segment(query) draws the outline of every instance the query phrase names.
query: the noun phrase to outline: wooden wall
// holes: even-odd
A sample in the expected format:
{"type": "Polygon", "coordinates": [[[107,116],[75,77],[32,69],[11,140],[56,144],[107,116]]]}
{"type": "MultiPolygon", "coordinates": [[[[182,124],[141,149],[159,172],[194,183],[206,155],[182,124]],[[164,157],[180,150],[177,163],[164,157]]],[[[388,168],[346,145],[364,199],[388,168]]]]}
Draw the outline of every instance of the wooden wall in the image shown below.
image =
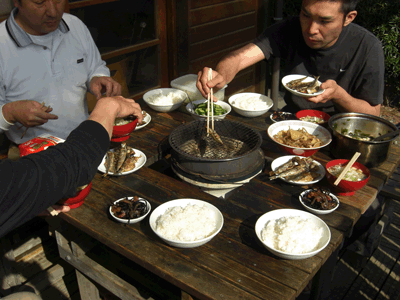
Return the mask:
{"type": "MultiPolygon", "coordinates": [[[[259,12],[262,6],[262,0],[175,0],[170,10],[174,15],[176,23],[169,25],[175,29],[169,41],[170,49],[170,66],[174,66],[169,78],[173,79],[186,74],[196,74],[205,66],[214,68],[219,60],[228,53],[250,42],[262,31],[259,12]]],[[[225,94],[230,95],[240,91],[260,91],[261,81],[259,74],[259,66],[254,66],[240,72],[228,86],[225,94]]]]}

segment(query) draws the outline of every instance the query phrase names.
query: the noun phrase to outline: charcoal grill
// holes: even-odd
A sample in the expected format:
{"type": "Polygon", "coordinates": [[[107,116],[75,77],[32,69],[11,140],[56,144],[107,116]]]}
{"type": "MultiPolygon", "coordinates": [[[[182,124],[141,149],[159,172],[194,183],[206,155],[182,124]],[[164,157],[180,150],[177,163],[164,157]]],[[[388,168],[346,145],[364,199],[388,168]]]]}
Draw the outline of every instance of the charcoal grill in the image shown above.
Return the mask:
{"type": "Polygon", "coordinates": [[[171,154],[173,166],[187,173],[216,181],[225,181],[243,177],[263,168],[264,166],[264,156],[260,147],[262,142],[262,138],[259,132],[248,126],[239,122],[223,119],[214,122],[215,130],[223,141],[223,146],[210,135],[207,136],[206,127],[206,121],[202,120],[198,120],[183,124],[176,128],[169,136],[169,142],[172,148],[171,154]]]}

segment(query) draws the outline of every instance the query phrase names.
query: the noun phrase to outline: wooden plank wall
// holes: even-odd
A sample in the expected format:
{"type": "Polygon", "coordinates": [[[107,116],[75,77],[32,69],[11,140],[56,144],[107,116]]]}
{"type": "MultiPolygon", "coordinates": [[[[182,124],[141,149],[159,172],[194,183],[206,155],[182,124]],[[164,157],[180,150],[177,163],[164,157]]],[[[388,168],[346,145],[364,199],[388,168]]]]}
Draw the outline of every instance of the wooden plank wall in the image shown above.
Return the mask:
{"type": "MultiPolygon", "coordinates": [[[[263,1],[259,0],[175,0],[175,4],[173,8],[176,22],[172,49],[175,49],[175,53],[170,56],[174,60],[171,64],[174,68],[174,72],[170,75],[171,79],[177,78],[186,74],[197,74],[202,68],[206,66],[214,68],[220,59],[230,52],[250,42],[260,33],[259,18],[259,12],[263,1]]],[[[230,95],[240,91],[260,91],[260,76],[257,76],[259,70],[259,66],[241,71],[229,85],[226,91],[226,95],[230,95]]]]}

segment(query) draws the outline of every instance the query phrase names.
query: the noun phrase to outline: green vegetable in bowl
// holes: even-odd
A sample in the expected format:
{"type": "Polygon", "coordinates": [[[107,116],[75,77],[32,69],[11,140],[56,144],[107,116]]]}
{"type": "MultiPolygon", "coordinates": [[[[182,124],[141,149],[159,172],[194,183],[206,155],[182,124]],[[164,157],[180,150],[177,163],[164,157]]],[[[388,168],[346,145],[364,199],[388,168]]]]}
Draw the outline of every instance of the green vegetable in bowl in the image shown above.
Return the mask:
{"type": "MultiPolygon", "coordinates": [[[[208,115],[207,114],[207,103],[205,102],[206,103],[202,103],[196,106],[195,109],[196,114],[204,116],[208,115]]],[[[216,116],[225,114],[228,111],[224,109],[219,105],[213,103],[214,115],[216,116]]]]}

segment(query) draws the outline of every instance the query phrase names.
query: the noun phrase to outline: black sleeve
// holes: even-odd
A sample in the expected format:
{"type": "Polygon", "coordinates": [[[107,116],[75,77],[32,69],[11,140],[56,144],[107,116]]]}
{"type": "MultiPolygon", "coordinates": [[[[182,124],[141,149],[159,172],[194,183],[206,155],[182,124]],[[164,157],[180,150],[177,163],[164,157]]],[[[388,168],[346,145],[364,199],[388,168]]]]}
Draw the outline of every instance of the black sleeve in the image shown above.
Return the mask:
{"type": "Polygon", "coordinates": [[[76,195],[77,187],[90,183],[109,146],[109,136],[103,126],[96,122],[88,120],[79,125],[69,136],[65,142],[51,147],[44,151],[26,156],[16,161],[5,160],[0,162],[0,237],[38,214],[61,199],[76,195]]]}
{"type": "Polygon", "coordinates": [[[299,37],[301,37],[301,28],[300,23],[298,17],[295,17],[276,23],[270,26],[261,34],[257,38],[253,40],[253,43],[259,47],[264,54],[266,60],[268,60],[272,57],[286,58],[290,49],[294,47],[298,44],[299,37]]]}

